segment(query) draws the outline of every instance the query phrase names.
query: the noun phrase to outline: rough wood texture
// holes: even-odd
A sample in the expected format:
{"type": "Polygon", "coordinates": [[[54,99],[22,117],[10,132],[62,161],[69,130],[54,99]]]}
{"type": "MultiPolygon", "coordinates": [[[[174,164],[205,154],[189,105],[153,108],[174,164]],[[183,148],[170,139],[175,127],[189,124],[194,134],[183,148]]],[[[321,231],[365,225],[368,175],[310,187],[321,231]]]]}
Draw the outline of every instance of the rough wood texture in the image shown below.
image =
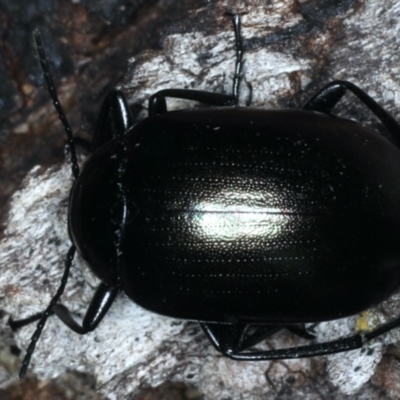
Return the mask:
{"type": "MultiPolygon", "coordinates": [[[[252,87],[252,105],[258,107],[298,107],[319,88],[332,79],[349,80],[363,88],[399,120],[400,86],[398,39],[400,7],[395,1],[305,1],[275,0],[265,5],[264,1],[220,1],[210,2],[207,7],[181,12],[179,19],[172,19],[162,34],[159,46],[130,57],[125,77],[119,84],[136,110],[140,110],[153,92],[165,88],[193,88],[219,92],[230,92],[234,61],[233,33],[229,19],[223,15],[226,10],[241,13],[246,60],[240,98],[242,105],[249,102],[252,87]]],[[[56,318],[50,319],[33,357],[32,369],[40,378],[47,379],[64,373],[68,369],[82,372],[94,376],[98,393],[110,399],[145,398],[145,389],[168,381],[179,382],[198,389],[206,399],[225,399],[299,398],[316,399],[393,399],[400,398],[398,364],[399,350],[395,345],[385,346],[399,340],[400,332],[395,332],[370,344],[363,350],[321,358],[271,362],[240,363],[229,360],[216,353],[195,323],[172,320],[146,312],[120,295],[103,322],[94,333],[81,337],[68,330],[56,318]]],[[[22,189],[14,196],[4,238],[0,245],[0,277],[1,309],[5,311],[0,328],[7,335],[6,321],[9,315],[23,317],[43,309],[55,291],[62,273],[63,261],[69,244],[66,226],[66,210],[71,179],[68,164],[48,170],[34,169],[25,180],[22,189]]],[[[361,316],[322,324],[315,328],[320,341],[370,327],[400,313],[399,301],[396,296],[379,308],[361,316]]],[[[62,301],[79,315],[83,315],[97,282],[84,265],[77,259],[62,301]]],[[[368,112],[351,95],[338,108],[338,112],[382,130],[368,112]]],[[[273,347],[289,346],[302,342],[283,331],[263,345],[273,347]]],[[[23,329],[15,336],[20,349],[26,348],[33,330],[33,326],[23,329]]],[[[169,108],[193,107],[192,103],[170,101],[169,108]]],[[[12,375],[3,369],[1,377],[4,383],[12,375]]],[[[200,398],[199,392],[193,391],[188,396],[200,398]]]]}

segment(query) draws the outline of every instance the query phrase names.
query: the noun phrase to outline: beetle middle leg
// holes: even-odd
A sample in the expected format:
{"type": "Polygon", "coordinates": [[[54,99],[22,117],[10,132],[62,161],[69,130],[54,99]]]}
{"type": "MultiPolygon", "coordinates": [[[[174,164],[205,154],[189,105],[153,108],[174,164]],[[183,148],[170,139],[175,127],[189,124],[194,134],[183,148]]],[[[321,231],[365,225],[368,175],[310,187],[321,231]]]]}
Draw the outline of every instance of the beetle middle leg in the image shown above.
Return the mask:
{"type": "Polygon", "coordinates": [[[366,93],[357,86],[347,81],[332,81],[320,90],[307,102],[303,108],[306,110],[314,111],[318,111],[326,113],[331,113],[332,110],[345,94],[349,90],[374,114],[383,124],[393,136],[398,146],[400,146],[400,124],[382,107],[366,93]]]}

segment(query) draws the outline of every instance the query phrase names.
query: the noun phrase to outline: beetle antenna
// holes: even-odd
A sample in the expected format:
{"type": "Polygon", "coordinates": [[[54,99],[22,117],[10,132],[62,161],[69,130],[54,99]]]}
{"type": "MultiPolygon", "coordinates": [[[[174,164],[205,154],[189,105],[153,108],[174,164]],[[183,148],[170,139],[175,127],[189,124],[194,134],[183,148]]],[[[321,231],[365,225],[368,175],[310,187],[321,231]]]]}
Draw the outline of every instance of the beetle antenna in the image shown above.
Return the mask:
{"type": "Polygon", "coordinates": [[[52,315],[54,306],[56,305],[64,291],[68,278],[70,269],[75,252],[76,249],[74,245],[72,245],[69,250],[65,262],[65,267],[64,271],[59,288],[46,309],[42,314],[40,319],[34,332],[32,336],[25,356],[22,363],[22,366],[19,373],[19,377],[21,380],[24,378],[37,342],[41,335],[42,331],[49,316],[52,315]]]}
{"type": "Polygon", "coordinates": [[[235,66],[235,70],[232,89],[232,94],[235,99],[235,103],[238,104],[239,98],[239,90],[242,77],[242,71],[244,63],[243,56],[243,42],[241,34],[241,18],[239,14],[232,14],[226,13],[232,16],[232,20],[235,36],[236,59],[235,66]]]}
{"type": "Polygon", "coordinates": [[[70,151],[70,155],[72,171],[74,178],[77,178],[79,174],[79,166],[77,160],[74,139],[73,133],[60,103],[51,73],[50,72],[49,66],[43,46],[40,32],[37,28],[33,33],[43,73],[44,78],[47,84],[48,91],[53,101],[53,104],[64,127],[67,137],[67,144],[70,151]]]}

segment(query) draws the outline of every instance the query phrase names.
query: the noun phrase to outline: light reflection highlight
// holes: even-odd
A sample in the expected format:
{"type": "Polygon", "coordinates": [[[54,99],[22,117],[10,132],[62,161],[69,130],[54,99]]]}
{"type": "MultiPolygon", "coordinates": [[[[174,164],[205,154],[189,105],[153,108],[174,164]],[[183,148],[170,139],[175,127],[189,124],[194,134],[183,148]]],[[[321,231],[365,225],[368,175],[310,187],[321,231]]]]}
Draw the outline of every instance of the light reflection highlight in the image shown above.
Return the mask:
{"type": "Polygon", "coordinates": [[[253,239],[257,238],[270,239],[276,238],[281,235],[289,220],[289,216],[282,213],[282,208],[272,207],[268,207],[268,196],[264,193],[220,192],[213,200],[208,199],[196,205],[193,210],[192,219],[192,225],[199,234],[207,238],[229,241],[239,240],[246,238],[249,242],[253,239]]]}

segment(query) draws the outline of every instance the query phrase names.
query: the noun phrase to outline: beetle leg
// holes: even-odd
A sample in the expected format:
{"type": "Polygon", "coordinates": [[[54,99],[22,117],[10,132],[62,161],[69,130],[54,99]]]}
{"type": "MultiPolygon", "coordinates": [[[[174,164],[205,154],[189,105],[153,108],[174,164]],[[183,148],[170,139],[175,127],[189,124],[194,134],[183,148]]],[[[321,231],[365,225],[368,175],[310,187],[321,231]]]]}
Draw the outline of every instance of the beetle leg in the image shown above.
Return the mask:
{"type": "Polygon", "coordinates": [[[316,337],[308,332],[304,326],[305,325],[263,325],[258,327],[252,331],[249,329],[253,326],[247,324],[247,329],[248,333],[244,335],[241,341],[237,346],[237,351],[243,351],[252,347],[271,336],[279,331],[283,329],[287,329],[292,333],[302,338],[307,339],[313,339],[316,337]]]}
{"type": "Polygon", "coordinates": [[[97,289],[93,297],[83,320],[82,325],[79,325],[72,316],[68,308],[61,304],[56,305],[53,310],[54,314],[66,325],[75,332],[79,334],[85,334],[95,330],[111,306],[119,290],[111,287],[102,282],[97,289]]]}
{"type": "Polygon", "coordinates": [[[21,328],[31,324],[32,323],[39,320],[42,317],[43,313],[38,313],[26,318],[18,320],[14,320],[11,316],[10,319],[9,317],[8,324],[12,331],[16,331],[21,328]]]}
{"type": "MultiPolygon", "coordinates": [[[[266,326],[260,326],[254,331],[250,333],[243,337],[241,341],[235,346],[237,351],[243,351],[252,347],[276,333],[285,328],[281,325],[268,325],[266,326]]],[[[247,331],[250,331],[250,325],[247,325],[247,331]]]]}
{"type": "MultiPolygon", "coordinates": [[[[82,325],[80,325],[75,321],[67,307],[60,304],[54,305],[52,310],[48,313],[44,312],[35,314],[27,318],[15,321],[14,322],[10,317],[9,324],[12,330],[16,330],[35,321],[45,319],[54,314],[58,316],[60,320],[72,330],[79,334],[85,334],[94,330],[99,324],[111,306],[118,292],[118,290],[103,283],[101,283],[95,293],[85,315],[82,325]]],[[[25,357],[20,372],[20,378],[22,379],[25,374],[31,358],[34,348],[31,348],[32,343],[36,344],[41,332],[37,333],[38,327],[33,336],[25,357]],[[34,341],[33,337],[37,339],[34,341]]]]}
{"type": "Polygon", "coordinates": [[[234,96],[230,95],[208,92],[198,90],[180,89],[164,89],[152,95],[149,100],[149,107],[148,105],[149,116],[151,116],[168,112],[165,98],[170,97],[180,99],[197,101],[212,106],[228,106],[236,104],[236,100],[234,96]]]}
{"type": "Polygon", "coordinates": [[[292,333],[304,339],[314,339],[315,337],[315,335],[311,333],[306,329],[304,324],[300,324],[302,325],[288,325],[284,327],[292,333]]]}
{"type": "Polygon", "coordinates": [[[115,90],[108,94],[103,103],[100,110],[91,147],[92,152],[103,145],[103,144],[116,137],[124,134],[133,126],[134,122],[129,106],[123,93],[119,91],[115,90]]]}
{"type": "Polygon", "coordinates": [[[338,340],[310,345],[287,348],[283,349],[262,351],[246,352],[241,353],[238,351],[233,351],[229,349],[221,352],[233,360],[254,361],[288,359],[293,359],[318,356],[332,354],[357,349],[363,347],[363,339],[361,335],[357,335],[349,338],[338,339],[338,340]]]}
{"type": "Polygon", "coordinates": [[[259,343],[284,328],[282,325],[273,325],[261,326],[251,332],[250,333],[251,325],[247,324],[217,324],[199,323],[211,342],[218,351],[223,352],[229,348],[239,352],[247,349],[259,343]]]}
{"type": "Polygon", "coordinates": [[[53,310],[60,298],[63,293],[68,280],[70,268],[75,254],[76,248],[72,245],[68,251],[67,256],[65,262],[65,267],[61,282],[58,288],[56,293],[51,300],[48,306],[43,313],[33,316],[32,322],[39,319],[37,326],[31,338],[31,340],[25,355],[19,375],[20,379],[23,379],[25,375],[38,340],[49,316],[53,314],[53,310]]]}
{"type": "Polygon", "coordinates": [[[346,89],[339,85],[333,85],[330,83],[317,92],[302,108],[306,110],[317,111],[327,113],[331,113],[333,109],[336,105],[339,102],[346,92],[346,89]]]}
{"type": "Polygon", "coordinates": [[[232,94],[228,95],[189,89],[168,89],[162,90],[152,95],[149,100],[148,112],[150,116],[159,114],[163,114],[167,112],[166,97],[197,101],[212,106],[229,106],[238,104],[239,89],[242,75],[242,71],[244,63],[243,56],[243,47],[242,42],[240,16],[236,14],[232,15],[232,21],[234,29],[236,54],[235,68],[232,86],[232,94]]]}
{"type": "Polygon", "coordinates": [[[208,338],[216,350],[223,353],[227,347],[237,347],[237,344],[241,342],[241,340],[244,335],[247,328],[247,325],[238,324],[232,325],[234,324],[225,325],[227,324],[199,323],[208,338]]]}
{"type": "Polygon", "coordinates": [[[296,335],[306,339],[314,339],[315,337],[306,330],[304,326],[298,325],[266,325],[256,326],[248,324],[244,325],[240,324],[213,324],[201,323],[202,328],[211,342],[218,351],[223,352],[230,350],[238,353],[248,349],[254,346],[281,330],[285,328],[296,335]]]}
{"type": "MultiPolygon", "coordinates": [[[[78,334],[85,334],[95,330],[111,306],[119,290],[110,287],[104,283],[101,283],[96,291],[88,308],[82,323],[82,325],[79,325],[72,316],[68,308],[61,304],[56,304],[53,309],[50,315],[56,315],[65,325],[78,334]]],[[[36,321],[42,318],[44,313],[38,313],[24,319],[18,320],[14,320],[10,318],[8,323],[11,329],[15,331],[36,321]]]]}
{"type": "Polygon", "coordinates": [[[209,339],[216,349],[233,360],[254,361],[288,359],[293,359],[318,356],[338,353],[358,349],[362,347],[365,343],[394,329],[400,326],[400,317],[385,324],[370,332],[357,334],[350,337],[337,339],[332,341],[312,344],[313,345],[300,346],[282,349],[263,351],[243,352],[241,347],[236,345],[239,335],[237,333],[238,329],[243,329],[241,325],[228,325],[200,323],[203,329],[209,339]]]}
{"type": "Polygon", "coordinates": [[[394,137],[399,147],[400,145],[400,124],[382,107],[373,99],[356,85],[346,81],[333,81],[325,86],[310,99],[303,108],[307,110],[319,111],[327,113],[330,113],[339,100],[343,97],[347,90],[351,91],[371,112],[378,118],[394,137]]]}
{"type": "MultiPolygon", "coordinates": [[[[362,335],[356,335],[349,338],[339,339],[334,341],[304,346],[295,347],[283,349],[262,351],[242,352],[249,346],[256,345],[251,340],[240,343],[240,336],[237,332],[244,327],[241,325],[229,325],[200,323],[209,340],[217,350],[230,358],[235,360],[252,361],[257,361],[311,357],[341,352],[361,348],[364,342],[362,335]]],[[[261,340],[266,339],[260,335],[261,340]]]]}
{"type": "Polygon", "coordinates": [[[57,304],[66,286],[73,258],[76,250],[75,246],[71,246],[67,254],[64,271],[60,285],[44,312],[32,316],[23,320],[17,321],[9,321],[11,328],[17,329],[30,323],[39,320],[36,328],[33,334],[25,356],[23,360],[19,375],[20,379],[24,378],[37,342],[49,316],[57,314],[64,323],[73,330],[79,333],[86,333],[96,328],[114,300],[117,293],[117,289],[111,288],[103,283],[98,288],[88,309],[83,322],[83,327],[80,327],[75,321],[71,322],[72,318],[66,307],[57,304]]]}

